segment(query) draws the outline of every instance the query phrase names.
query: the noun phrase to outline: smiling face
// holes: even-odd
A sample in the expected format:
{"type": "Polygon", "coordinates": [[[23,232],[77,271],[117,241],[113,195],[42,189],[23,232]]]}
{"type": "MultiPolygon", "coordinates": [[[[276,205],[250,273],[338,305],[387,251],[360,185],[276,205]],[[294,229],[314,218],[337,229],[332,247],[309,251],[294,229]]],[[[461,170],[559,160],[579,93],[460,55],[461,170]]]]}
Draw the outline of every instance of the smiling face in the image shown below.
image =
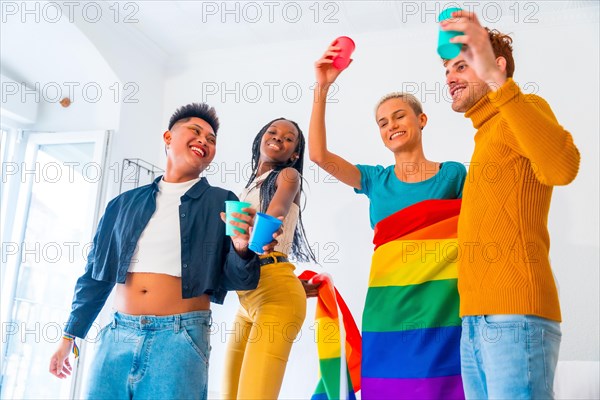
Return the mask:
{"type": "Polygon", "coordinates": [[[390,98],[379,105],[376,111],[376,120],[380,130],[381,137],[386,147],[395,152],[402,150],[411,150],[422,147],[422,128],[426,125],[427,119],[426,115],[422,113],[418,116],[410,105],[400,98],[390,98]]]}
{"type": "Polygon", "coordinates": [[[448,85],[450,95],[452,99],[452,109],[457,112],[464,113],[474,106],[476,103],[490,91],[489,87],[486,82],[480,79],[475,72],[466,62],[461,54],[455,58],[444,63],[446,70],[446,81],[448,85]]]}
{"type": "Polygon", "coordinates": [[[211,163],[215,156],[216,150],[216,136],[211,126],[205,120],[195,117],[185,120],[181,120],[174,124],[172,128],[163,135],[164,141],[167,146],[167,169],[173,174],[191,179],[197,178],[202,171],[211,163]]]}
{"type": "Polygon", "coordinates": [[[299,133],[295,126],[290,121],[284,120],[277,120],[269,126],[261,138],[260,151],[260,158],[262,162],[275,163],[286,163],[298,157],[297,148],[298,147],[299,133]]]}

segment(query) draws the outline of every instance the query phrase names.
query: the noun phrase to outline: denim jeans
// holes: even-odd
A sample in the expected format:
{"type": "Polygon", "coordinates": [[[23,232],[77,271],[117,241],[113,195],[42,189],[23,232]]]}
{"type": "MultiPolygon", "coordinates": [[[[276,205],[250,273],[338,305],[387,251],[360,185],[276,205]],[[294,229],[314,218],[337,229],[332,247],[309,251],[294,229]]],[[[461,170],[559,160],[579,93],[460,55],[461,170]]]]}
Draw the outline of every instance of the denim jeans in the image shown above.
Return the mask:
{"type": "Polygon", "coordinates": [[[485,315],[463,317],[461,344],[461,366],[463,383],[466,399],[550,399],[554,397],[553,387],[554,375],[557,363],[561,338],[560,323],[531,315],[485,315]]]}
{"type": "Polygon", "coordinates": [[[115,312],[113,321],[100,332],[97,353],[89,372],[89,382],[85,399],[207,399],[208,362],[210,350],[209,331],[211,312],[206,310],[166,316],[131,315],[115,312]]]}

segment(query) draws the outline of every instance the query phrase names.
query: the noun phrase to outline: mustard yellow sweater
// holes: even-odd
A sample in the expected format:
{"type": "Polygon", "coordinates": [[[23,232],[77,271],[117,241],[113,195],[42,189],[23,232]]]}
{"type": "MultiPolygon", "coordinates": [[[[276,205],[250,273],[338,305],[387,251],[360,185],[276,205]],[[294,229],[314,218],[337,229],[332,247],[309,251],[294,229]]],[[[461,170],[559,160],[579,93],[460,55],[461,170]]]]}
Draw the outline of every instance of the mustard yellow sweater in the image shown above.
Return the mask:
{"type": "Polygon", "coordinates": [[[553,185],[566,185],[574,179],[578,171],[580,156],[570,133],[560,126],[546,101],[536,95],[524,94],[510,78],[502,87],[484,97],[464,115],[472,120],[477,131],[475,135],[475,147],[464,188],[462,206],[458,226],[458,237],[460,253],[458,281],[461,316],[493,314],[530,314],[561,322],[559,299],[549,261],[549,238],[547,223],[553,185]]]}

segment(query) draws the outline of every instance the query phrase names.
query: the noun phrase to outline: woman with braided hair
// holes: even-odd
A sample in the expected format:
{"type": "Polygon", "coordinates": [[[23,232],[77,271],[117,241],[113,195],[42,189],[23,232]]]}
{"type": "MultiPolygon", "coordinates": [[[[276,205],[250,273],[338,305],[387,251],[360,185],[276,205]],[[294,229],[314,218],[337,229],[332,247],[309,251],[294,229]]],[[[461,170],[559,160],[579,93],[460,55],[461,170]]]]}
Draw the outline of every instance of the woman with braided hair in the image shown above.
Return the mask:
{"type": "Polygon", "coordinates": [[[316,261],[307,242],[301,218],[300,201],[302,190],[302,179],[305,139],[297,123],[283,118],[278,118],[266,124],[255,137],[252,148],[252,174],[240,198],[261,211],[278,218],[283,218],[283,233],[276,238],[279,243],[272,252],[260,255],[261,273],[258,286],[255,290],[238,291],[240,306],[234,321],[235,335],[230,335],[227,347],[222,397],[229,399],[274,399],[278,397],[291,347],[302,326],[306,312],[306,296],[316,291],[316,287],[300,281],[293,272],[295,267],[288,259],[288,254],[293,254],[298,261],[316,261]]]}

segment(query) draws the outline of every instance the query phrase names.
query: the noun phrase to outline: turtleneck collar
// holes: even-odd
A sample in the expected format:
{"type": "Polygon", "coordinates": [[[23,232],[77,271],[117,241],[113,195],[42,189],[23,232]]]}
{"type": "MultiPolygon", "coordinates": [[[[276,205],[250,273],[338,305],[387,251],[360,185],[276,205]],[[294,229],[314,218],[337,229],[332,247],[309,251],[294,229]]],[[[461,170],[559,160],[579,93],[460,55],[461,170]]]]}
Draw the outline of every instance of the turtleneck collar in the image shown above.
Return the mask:
{"type": "MultiPolygon", "coordinates": [[[[498,109],[493,103],[491,98],[498,95],[494,91],[490,91],[484,96],[464,114],[465,117],[471,119],[475,129],[479,130],[484,124],[498,113],[498,109]]],[[[498,89],[501,90],[502,88],[498,89]]]]}

